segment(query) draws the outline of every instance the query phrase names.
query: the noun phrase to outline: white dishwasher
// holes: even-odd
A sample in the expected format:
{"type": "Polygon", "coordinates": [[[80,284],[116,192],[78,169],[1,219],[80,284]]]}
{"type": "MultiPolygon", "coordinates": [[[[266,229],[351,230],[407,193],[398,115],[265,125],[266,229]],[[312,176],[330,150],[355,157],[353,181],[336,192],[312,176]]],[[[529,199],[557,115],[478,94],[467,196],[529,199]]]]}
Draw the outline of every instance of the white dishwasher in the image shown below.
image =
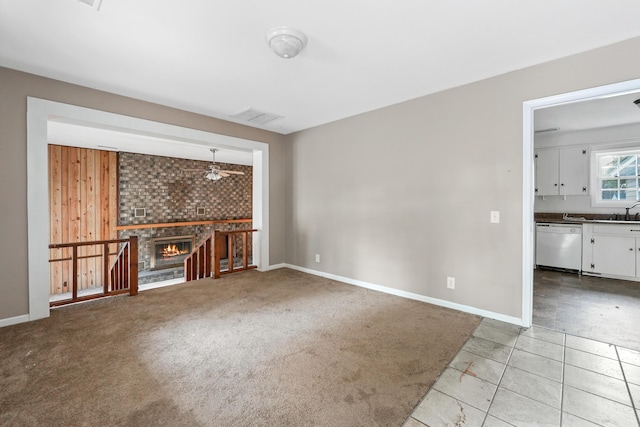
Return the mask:
{"type": "Polygon", "coordinates": [[[536,223],[536,265],[540,266],[571,270],[581,270],[582,242],[582,224],[575,224],[536,223]]]}

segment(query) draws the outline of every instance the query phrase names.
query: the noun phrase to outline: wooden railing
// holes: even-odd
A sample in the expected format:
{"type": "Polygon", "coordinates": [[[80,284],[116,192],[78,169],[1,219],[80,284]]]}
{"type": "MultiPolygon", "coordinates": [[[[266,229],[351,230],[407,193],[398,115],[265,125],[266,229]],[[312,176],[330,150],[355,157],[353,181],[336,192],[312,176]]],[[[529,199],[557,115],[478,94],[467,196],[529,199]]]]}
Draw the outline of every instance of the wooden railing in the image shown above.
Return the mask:
{"type": "Polygon", "coordinates": [[[209,277],[219,278],[221,274],[226,274],[256,268],[256,265],[250,265],[249,252],[249,241],[248,236],[252,233],[258,231],[255,229],[242,229],[240,230],[224,231],[216,230],[199,244],[199,246],[184,260],[185,281],[196,280],[209,277]],[[242,240],[241,246],[242,250],[241,266],[236,267],[234,264],[236,243],[234,241],[236,236],[240,236],[242,240]],[[223,270],[221,261],[227,259],[226,269],[223,270]]]}
{"type": "Polygon", "coordinates": [[[105,284],[104,290],[105,294],[108,292],[116,292],[130,290],[130,295],[136,295],[138,291],[138,247],[137,236],[131,236],[128,242],[122,246],[114,263],[110,270],[111,287],[110,291],[105,284]]]}
{"type": "Polygon", "coordinates": [[[222,231],[216,230],[214,233],[214,241],[215,245],[214,254],[214,265],[213,278],[219,278],[221,274],[226,274],[255,268],[258,266],[249,264],[248,241],[248,235],[259,230],[253,229],[249,230],[244,230],[222,231]],[[240,234],[242,241],[242,263],[240,267],[234,267],[234,237],[240,234]],[[221,271],[221,259],[228,259],[226,270],[221,271]]]}
{"type": "Polygon", "coordinates": [[[184,261],[184,267],[185,281],[197,280],[203,278],[210,277],[212,270],[212,259],[213,235],[209,235],[184,261]]]}
{"type": "Polygon", "coordinates": [[[71,248],[71,256],[66,258],[50,259],[49,262],[71,261],[72,267],[72,283],[71,298],[50,302],[50,306],[56,306],[103,297],[127,293],[131,295],[137,295],[138,291],[138,241],[137,236],[132,236],[128,239],[120,239],[85,242],[63,243],[49,245],[49,249],[71,248]],[[103,288],[101,293],[93,293],[82,296],[78,296],[78,261],[84,257],[78,257],[78,248],[85,246],[102,246],[102,254],[93,257],[102,256],[102,280],[103,288]],[[109,252],[109,244],[122,243],[123,244],[118,253],[115,262],[109,268],[109,256],[117,254],[109,252]]]}

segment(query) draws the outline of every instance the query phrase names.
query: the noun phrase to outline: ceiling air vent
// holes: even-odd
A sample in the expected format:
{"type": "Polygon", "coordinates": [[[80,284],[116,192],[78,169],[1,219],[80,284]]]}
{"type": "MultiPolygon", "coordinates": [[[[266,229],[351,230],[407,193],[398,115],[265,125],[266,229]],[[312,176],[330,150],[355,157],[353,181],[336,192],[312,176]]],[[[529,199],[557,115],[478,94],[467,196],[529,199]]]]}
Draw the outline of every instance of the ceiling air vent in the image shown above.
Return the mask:
{"type": "Polygon", "coordinates": [[[102,0],[77,0],[78,3],[83,4],[92,8],[97,11],[100,9],[101,3],[102,0]]]}
{"type": "Polygon", "coordinates": [[[237,120],[245,121],[251,124],[258,125],[263,125],[272,121],[283,118],[282,116],[257,110],[252,108],[250,108],[239,113],[229,116],[237,120]]]}

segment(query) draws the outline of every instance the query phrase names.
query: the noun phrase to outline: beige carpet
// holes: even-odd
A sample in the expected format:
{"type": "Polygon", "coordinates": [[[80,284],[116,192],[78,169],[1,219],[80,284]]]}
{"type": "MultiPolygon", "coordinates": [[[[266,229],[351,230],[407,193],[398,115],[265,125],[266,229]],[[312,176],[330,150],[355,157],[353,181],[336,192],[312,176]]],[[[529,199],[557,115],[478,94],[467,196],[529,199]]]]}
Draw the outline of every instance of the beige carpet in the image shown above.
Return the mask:
{"type": "Polygon", "coordinates": [[[0,328],[0,426],[27,426],[400,426],[479,323],[480,317],[328,280],[288,269],[281,269],[265,273],[253,271],[142,292],[138,297],[123,296],[55,309],[46,320],[0,328]]]}

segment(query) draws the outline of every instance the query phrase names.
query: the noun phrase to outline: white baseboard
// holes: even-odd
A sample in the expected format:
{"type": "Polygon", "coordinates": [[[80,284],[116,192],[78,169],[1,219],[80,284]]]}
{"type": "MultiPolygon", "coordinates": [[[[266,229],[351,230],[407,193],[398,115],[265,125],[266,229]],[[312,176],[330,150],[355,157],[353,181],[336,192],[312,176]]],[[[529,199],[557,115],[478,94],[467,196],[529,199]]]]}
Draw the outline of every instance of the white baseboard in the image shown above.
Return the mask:
{"type": "MultiPolygon", "coordinates": [[[[522,319],[493,312],[466,305],[459,304],[448,301],[400,290],[379,285],[315,270],[310,269],[285,263],[269,265],[268,270],[275,270],[281,268],[291,268],[291,269],[357,286],[385,293],[440,306],[501,321],[508,323],[524,326],[522,319]]],[[[8,326],[29,321],[30,319],[29,314],[4,319],[0,319],[0,327],[8,326]]]]}
{"type": "Polygon", "coordinates": [[[473,307],[409,292],[344,277],[285,263],[278,266],[290,268],[299,271],[318,276],[365,288],[382,292],[393,295],[436,305],[464,312],[513,324],[520,326],[524,326],[522,319],[473,307]]]}
{"type": "Polygon", "coordinates": [[[30,318],[28,314],[24,314],[26,315],[22,315],[3,319],[0,319],[0,327],[3,327],[12,325],[20,323],[29,322],[30,318]]]}
{"type": "MultiPolygon", "coordinates": [[[[521,326],[525,326],[521,319],[465,305],[459,304],[448,301],[387,287],[332,274],[284,263],[269,265],[268,270],[273,270],[281,268],[291,268],[291,269],[357,286],[393,295],[436,305],[505,322],[521,326]]],[[[0,319],[0,327],[8,326],[29,321],[30,319],[29,314],[4,319],[0,319]]]]}

